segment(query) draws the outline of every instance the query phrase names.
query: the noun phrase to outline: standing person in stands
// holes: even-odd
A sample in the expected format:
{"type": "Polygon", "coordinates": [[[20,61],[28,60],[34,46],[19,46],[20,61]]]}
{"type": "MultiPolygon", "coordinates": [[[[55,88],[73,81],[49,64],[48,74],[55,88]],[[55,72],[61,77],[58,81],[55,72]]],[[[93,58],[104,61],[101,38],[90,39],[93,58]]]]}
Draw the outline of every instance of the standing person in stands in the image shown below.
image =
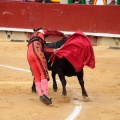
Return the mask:
{"type": "Polygon", "coordinates": [[[107,5],[106,0],[94,0],[94,5],[106,5],[106,3],[107,5]]]}
{"type": "Polygon", "coordinates": [[[21,2],[27,2],[27,0],[21,0],[21,2]]]}
{"type": "Polygon", "coordinates": [[[28,41],[28,45],[27,58],[31,69],[35,79],[35,82],[34,80],[36,87],[37,91],[40,97],[41,102],[42,102],[47,105],[52,104],[51,98],[48,97],[48,82],[49,76],[47,67],[47,63],[44,55],[44,52],[48,53],[52,53],[56,52],[56,49],[51,48],[47,48],[45,44],[45,38],[49,36],[47,35],[53,35],[64,36],[64,34],[63,33],[56,30],[49,30],[44,28],[40,28],[36,30],[34,30],[34,32],[31,36],[30,40],[28,41]],[[43,88],[43,92],[42,90],[43,88]]]}
{"type": "Polygon", "coordinates": [[[75,5],[76,4],[80,4],[81,0],[74,0],[75,5]]]}
{"type": "Polygon", "coordinates": [[[46,0],[42,0],[42,3],[46,3],[46,0]]]}
{"type": "Polygon", "coordinates": [[[115,0],[110,0],[112,1],[108,4],[111,5],[117,5],[117,1],[115,0]]]}

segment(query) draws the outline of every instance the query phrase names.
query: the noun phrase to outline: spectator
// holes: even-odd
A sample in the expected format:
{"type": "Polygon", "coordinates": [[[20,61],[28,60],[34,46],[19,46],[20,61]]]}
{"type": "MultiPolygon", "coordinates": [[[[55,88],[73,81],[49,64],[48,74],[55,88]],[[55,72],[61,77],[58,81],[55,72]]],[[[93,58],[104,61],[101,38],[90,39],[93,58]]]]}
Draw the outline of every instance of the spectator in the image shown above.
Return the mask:
{"type": "Polygon", "coordinates": [[[106,0],[94,0],[94,5],[106,5],[106,0]]]}
{"type": "Polygon", "coordinates": [[[42,3],[46,3],[46,0],[42,0],[42,3]]]}
{"type": "Polygon", "coordinates": [[[111,5],[117,5],[117,2],[114,0],[113,0],[108,4],[111,5]]]}
{"type": "Polygon", "coordinates": [[[27,0],[21,0],[21,2],[27,2],[27,0]]]}
{"type": "Polygon", "coordinates": [[[78,4],[82,1],[80,0],[75,0],[74,3],[76,4],[78,4]]]}
{"type": "Polygon", "coordinates": [[[86,0],[86,4],[90,5],[88,4],[90,4],[90,0],[86,0]]]}

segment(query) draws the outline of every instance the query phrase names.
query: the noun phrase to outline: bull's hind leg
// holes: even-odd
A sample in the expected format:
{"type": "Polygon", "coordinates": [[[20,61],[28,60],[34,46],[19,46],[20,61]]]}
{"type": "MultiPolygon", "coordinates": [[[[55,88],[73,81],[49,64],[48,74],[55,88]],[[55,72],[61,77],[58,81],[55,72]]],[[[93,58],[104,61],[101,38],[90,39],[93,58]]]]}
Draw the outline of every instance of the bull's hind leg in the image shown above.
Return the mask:
{"type": "Polygon", "coordinates": [[[87,100],[88,99],[88,95],[86,91],[84,86],[84,82],[83,78],[84,74],[83,69],[78,73],[77,72],[77,77],[80,84],[82,90],[82,94],[83,98],[87,100]]]}
{"type": "Polygon", "coordinates": [[[32,92],[36,93],[36,87],[34,81],[34,80],[33,78],[33,83],[31,88],[32,90],[32,92]]]}
{"type": "Polygon", "coordinates": [[[56,92],[57,92],[58,89],[56,81],[56,73],[54,72],[52,72],[53,85],[53,91],[56,92]]]}

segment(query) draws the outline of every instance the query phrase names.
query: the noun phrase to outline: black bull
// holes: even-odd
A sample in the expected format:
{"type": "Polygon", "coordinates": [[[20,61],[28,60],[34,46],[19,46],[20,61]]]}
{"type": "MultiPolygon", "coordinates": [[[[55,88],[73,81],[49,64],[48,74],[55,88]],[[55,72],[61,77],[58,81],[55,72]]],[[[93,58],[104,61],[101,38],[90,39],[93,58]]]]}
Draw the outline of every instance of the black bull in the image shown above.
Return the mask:
{"type": "MultiPolygon", "coordinates": [[[[83,78],[84,74],[83,69],[79,72],[76,72],[74,68],[71,64],[66,58],[61,58],[60,60],[57,56],[54,63],[52,64],[54,65],[51,65],[51,61],[49,61],[50,55],[52,54],[45,54],[45,55],[47,62],[48,66],[48,70],[52,72],[51,73],[53,81],[53,88],[54,92],[56,92],[58,88],[57,87],[56,78],[56,74],[58,74],[60,81],[61,81],[63,90],[62,91],[62,95],[66,96],[67,95],[66,84],[67,83],[65,77],[66,76],[70,77],[73,76],[77,76],[77,78],[81,87],[82,93],[83,98],[87,98],[88,96],[84,86],[84,82],[83,78]]],[[[58,48],[62,46],[66,41],[66,39],[62,39],[58,41],[57,42],[47,43],[46,44],[47,47],[52,48],[58,48]]],[[[32,87],[32,92],[36,92],[34,81],[32,87]]]]}

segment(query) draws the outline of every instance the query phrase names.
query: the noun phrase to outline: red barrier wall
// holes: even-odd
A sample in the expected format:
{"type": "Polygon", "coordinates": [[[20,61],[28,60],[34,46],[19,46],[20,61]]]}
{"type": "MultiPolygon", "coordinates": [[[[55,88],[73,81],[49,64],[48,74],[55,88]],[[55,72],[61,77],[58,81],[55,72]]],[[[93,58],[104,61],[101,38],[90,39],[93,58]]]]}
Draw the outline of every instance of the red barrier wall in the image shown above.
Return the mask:
{"type": "Polygon", "coordinates": [[[22,28],[34,28],[43,27],[56,29],[64,31],[75,31],[80,30],[84,32],[92,32],[105,33],[120,34],[120,6],[101,6],[89,5],[63,4],[47,4],[27,2],[26,3],[22,2],[0,2],[0,27],[22,28]]]}

